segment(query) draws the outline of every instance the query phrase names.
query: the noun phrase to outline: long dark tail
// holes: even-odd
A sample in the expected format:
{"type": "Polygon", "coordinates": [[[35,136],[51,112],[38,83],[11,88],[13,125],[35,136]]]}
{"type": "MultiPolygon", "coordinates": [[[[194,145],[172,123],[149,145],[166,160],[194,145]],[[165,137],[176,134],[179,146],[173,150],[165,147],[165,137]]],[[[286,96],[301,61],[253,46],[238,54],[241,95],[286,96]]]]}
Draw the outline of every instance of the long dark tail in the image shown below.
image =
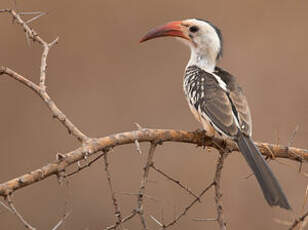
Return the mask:
{"type": "Polygon", "coordinates": [[[265,198],[270,206],[279,206],[286,209],[291,209],[287,199],[280,186],[278,182],[268,165],[255,145],[250,137],[243,134],[239,132],[237,140],[238,145],[241,152],[248,163],[250,167],[254,173],[260,185],[265,198]]]}

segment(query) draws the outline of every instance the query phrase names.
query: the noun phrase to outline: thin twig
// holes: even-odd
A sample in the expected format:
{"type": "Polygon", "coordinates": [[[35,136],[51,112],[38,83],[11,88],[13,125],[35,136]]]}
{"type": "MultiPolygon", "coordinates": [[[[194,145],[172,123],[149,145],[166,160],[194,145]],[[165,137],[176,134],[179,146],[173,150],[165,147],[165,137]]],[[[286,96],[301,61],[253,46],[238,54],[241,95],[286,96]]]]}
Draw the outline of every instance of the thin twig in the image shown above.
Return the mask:
{"type": "Polygon", "coordinates": [[[84,165],[83,166],[79,166],[78,169],[68,174],[64,175],[64,179],[65,178],[69,177],[78,173],[84,169],[89,167],[98,160],[105,155],[105,152],[103,152],[101,153],[92,160],[88,162],[84,165]]]}
{"type": "Polygon", "coordinates": [[[215,175],[214,179],[215,187],[215,199],[217,211],[217,221],[221,230],[226,230],[226,222],[224,218],[224,211],[222,203],[222,199],[221,184],[221,174],[223,167],[224,161],[228,154],[221,152],[218,158],[215,175]]]}
{"type": "Polygon", "coordinates": [[[180,181],[175,179],[171,177],[167,174],[158,168],[153,164],[150,166],[157,172],[165,177],[169,180],[175,183],[183,189],[188,193],[194,197],[197,198],[199,197],[193,193],[188,187],[189,186],[184,186],[180,181]]]}
{"type": "Polygon", "coordinates": [[[304,221],[305,219],[308,215],[308,211],[306,212],[300,217],[296,219],[295,219],[293,223],[289,229],[290,230],[291,230],[295,229],[297,225],[304,221]]]}
{"type": "Polygon", "coordinates": [[[161,223],[160,224],[160,220],[159,222],[156,218],[151,215],[151,217],[150,215],[151,219],[161,227],[165,226],[161,223]]]}
{"type": "Polygon", "coordinates": [[[105,169],[106,175],[110,191],[111,195],[112,202],[114,207],[114,213],[117,219],[117,220],[115,225],[120,227],[121,230],[121,228],[122,218],[120,210],[117,199],[116,200],[115,192],[113,190],[111,175],[111,174],[109,170],[109,164],[107,154],[107,152],[106,151],[104,155],[105,169]]]}
{"type": "Polygon", "coordinates": [[[138,129],[138,130],[142,130],[143,129],[141,125],[139,123],[135,122],[134,123],[138,129]]]}
{"type": "Polygon", "coordinates": [[[17,210],[14,205],[10,195],[7,195],[7,198],[6,196],[9,206],[13,212],[15,214],[25,227],[31,230],[36,230],[36,228],[35,228],[29,224],[17,210]]]}
{"type": "Polygon", "coordinates": [[[43,51],[41,59],[40,72],[40,81],[39,85],[42,91],[46,91],[46,81],[47,63],[47,57],[49,53],[51,47],[58,42],[59,38],[58,36],[56,39],[49,44],[47,42],[43,41],[43,51]]]}
{"type": "Polygon", "coordinates": [[[12,15],[13,19],[19,24],[23,27],[24,31],[28,34],[29,38],[33,40],[34,41],[38,42],[39,44],[44,45],[45,41],[41,38],[35,30],[30,28],[25,21],[21,18],[19,12],[18,14],[15,10],[9,9],[6,10],[2,12],[7,12],[12,15]]]}
{"type": "Polygon", "coordinates": [[[137,207],[138,213],[140,217],[141,222],[144,230],[148,229],[146,223],[144,216],[143,202],[144,200],[144,194],[148,178],[150,169],[152,164],[153,164],[154,151],[155,151],[157,144],[153,142],[152,142],[149,150],[147,160],[144,167],[143,177],[142,177],[139,189],[137,200],[137,207]]]}
{"type": "MultiPolygon", "coordinates": [[[[304,199],[302,206],[302,208],[301,213],[304,214],[304,210],[307,202],[308,194],[308,184],[306,187],[304,199]]],[[[299,225],[299,230],[303,229],[304,223],[306,221],[302,221],[299,225]]]]}
{"type": "Polygon", "coordinates": [[[36,31],[28,26],[28,25],[15,10],[9,9],[1,9],[0,13],[9,13],[18,24],[22,26],[25,32],[27,38],[31,39],[32,41],[37,42],[43,47],[43,51],[41,59],[40,72],[40,78],[39,76],[40,81],[39,85],[38,85],[17,73],[9,68],[0,66],[0,75],[5,74],[17,80],[25,85],[31,89],[39,95],[43,100],[49,108],[53,114],[53,117],[58,119],[68,130],[70,134],[71,132],[80,142],[86,142],[90,139],[78,129],[66,116],[56,105],[47,93],[46,90],[46,81],[47,61],[47,57],[51,47],[58,42],[59,38],[57,38],[53,41],[49,43],[42,39],[36,31]]]}
{"type": "Polygon", "coordinates": [[[189,210],[189,209],[193,207],[195,203],[199,201],[206,192],[213,186],[214,186],[215,183],[213,182],[207,186],[199,195],[197,198],[196,198],[186,207],[185,208],[175,219],[166,225],[163,226],[163,229],[165,229],[177,223],[177,221],[179,221],[189,210]]]}
{"type": "Polygon", "coordinates": [[[88,137],[79,130],[66,116],[57,106],[53,100],[52,100],[47,92],[43,90],[37,85],[31,81],[7,67],[1,67],[0,65],[0,75],[5,73],[8,76],[18,81],[28,87],[40,96],[52,113],[54,118],[58,119],[67,129],[68,131],[80,141],[85,143],[86,142],[90,141],[89,137],[88,137]]]}
{"type": "Polygon", "coordinates": [[[41,11],[35,11],[33,12],[18,12],[19,15],[35,15],[45,13],[41,11]]]}
{"type": "MultiPolygon", "coordinates": [[[[41,12],[41,13],[36,16],[35,16],[32,18],[26,21],[26,24],[28,24],[36,20],[42,16],[46,15],[46,13],[45,12],[41,12]]],[[[32,13],[34,12],[30,12],[28,13],[32,13]]],[[[21,14],[20,12],[19,14],[21,14]]]]}
{"type": "Polygon", "coordinates": [[[208,222],[217,221],[217,218],[194,218],[193,221],[201,221],[208,222]]]}
{"type": "Polygon", "coordinates": [[[0,203],[4,208],[12,213],[14,213],[12,209],[5,204],[4,202],[0,201],[0,203]]]}
{"type": "MultiPolygon", "coordinates": [[[[116,194],[128,195],[129,196],[134,196],[138,197],[139,195],[139,193],[135,193],[121,192],[116,192],[116,194]]],[[[154,201],[159,201],[158,199],[144,193],[143,196],[145,198],[147,198],[154,201]]]]}
{"type": "Polygon", "coordinates": [[[142,155],[142,151],[140,145],[140,144],[136,138],[135,143],[137,152],[141,155],[142,155]]]}

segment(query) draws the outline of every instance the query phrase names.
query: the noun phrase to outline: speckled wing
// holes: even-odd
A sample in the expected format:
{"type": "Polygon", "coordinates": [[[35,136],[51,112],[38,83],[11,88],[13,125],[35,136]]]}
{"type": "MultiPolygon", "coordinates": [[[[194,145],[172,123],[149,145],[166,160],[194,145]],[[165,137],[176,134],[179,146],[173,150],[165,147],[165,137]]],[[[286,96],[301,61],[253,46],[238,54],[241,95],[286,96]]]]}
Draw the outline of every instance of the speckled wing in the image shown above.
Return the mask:
{"type": "Polygon", "coordinates": [[[197,111],[201,114],[202,118],[208,120],[211,125],[215,128],[218,133],[222,134],[222,133],[230,137],[235,137],[238,132],[237,121],[235,120],[234,113],[231,102],[226,90],[223,89],[213,74],[207,72],[203,70],[196,66],[191,66],[186,69],[184,84],[184,90],[190,104],[194,106],[197,111]]]}
{"type": "Polygon", "coordinates": [[[249,136],[251,136],[252,132],[252,124],[250,111],[248,103],[246,98],[241,88],[238,84],[233,76],[229,73],[219,68],[217,66],[214,73],[218,75],[226,84],[227,85],[228,95],[238,114],[240,130],[245,134],[249,136]]]}

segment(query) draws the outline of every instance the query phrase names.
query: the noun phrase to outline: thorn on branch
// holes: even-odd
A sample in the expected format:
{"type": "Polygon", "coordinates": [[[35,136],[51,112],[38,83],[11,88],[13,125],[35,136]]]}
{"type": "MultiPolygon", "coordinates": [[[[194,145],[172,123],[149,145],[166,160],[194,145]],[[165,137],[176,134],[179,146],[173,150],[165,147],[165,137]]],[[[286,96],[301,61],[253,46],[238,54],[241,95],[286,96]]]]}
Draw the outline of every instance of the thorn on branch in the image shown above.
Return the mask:
{"type": "Polygon", "coordinates": [[[57,44],[58,44],[59,40],[59,37],[57,37],[57,38],[48,44],[49,49],[50,48],[57,44]]]}
{"type": "Polygon", "coordinates": [[[207,222],[208,221],[209,222],[214,221],[218,221],[217,218],[193,218],[193,221],[203,221],[207,222]]]}
{"type": "Polygon", "coordinates": [[[28,24],[36,20],[42,16],[46,15],[46,13],[44,12],[27,12],[29,13],[25,12],[23,13],[19,13],[19,15],[26,14],[37,14],[39,15],[35,16],[32,18],[26,21],[26,24],[28,24]]]}
{"type": "Polygon", "coordinates": [[[71,212],[66,212],[68,213],[65,213],[61,220],[52,228],[52,230],[56,230],[60,227],[61,227],[62,224],[64,224],[65,220],[70,216],[71,212]]]}
{"type": "Polygon", "coordinates": [[[58,153],[56,155],[56,160],[59,161],[63,161],[61,160],[65,159],[66,156],[64,155],[66,154],[58,153]]]}
{"type": "Polygon", "coordinates": [[[17,14],[22,15],[32,15],[44,13],[40,11],[35,11],[37,12],[20,12],[17,14]]]}
{"type": "Polygon", "coordinates": [[[297,135],[299,129],[299,125],[296,125],[296,126],[289,138],[288,147],[289,147],[293,144],[295,136],[297,135]]]}
{"type": "Polygon", "coordinates": [[[135,142],[137,152],[141,155],[142,155],[142,152],[139,141],[136,139],[135,142]]]}
{"type": "Polygon", "coordinates": [[[151,219],[161,227],[164,228],[164,224],[160,223],[160,221],[159,221],[154,217],[151,215],[150,214],[151,219]]]}
{"type": "MultiPolygon", "coordinates": [[[[114,193],[119,194],[131,196],[137,196],[137,197],[141,195],[137,193],[120,192],[116,192],[114,193]]],[[[145,194],[142,195],[144,196],[142,197],[147,198],[154,201],[159,201],[159,199],[155,198],[152,196],[145,194]]]]}
{"type": "MultiPolygon", "coordinates": [[[[49,108],[54,116],[56,118],[68,129],[70,134],[72,134],[81,142],[87,141],[88,137],[79,130],[70,120],[66,118],[65,114],[59,109],[49,96],[46,91],[46,87],[45,83],[46,79],[47,59],[47,56],[51,47],[58,42],[59,38],[58,36],[52,43],[48,43],[42,38],[38,34],[34,29],[30,28],[26,22],[22,19],[20,14],[14,10],[8,9],[10,10],[1,10],[1,12],[5,12],[9,13],[16,22],[22,27],[25,32],[27,39],[27,41],[32,40],[39,43],[44,49],[41,57],[40,76],[40,82],[39,86],[33,82],[15,72],[11,70],[6,69],[7,75],[17,80],[31,89],[37,93],[43,100],[49,108]]],[[[4,70],[1,67],[0,73],[3,74],[4,70]]]]}
{"type": "Polygon", "coordinates": [[[135,122],[134,123],[138,129],[138,130],[142,130],[143,128],[139,123],[135,122]]]}
{"type": "Polygon", "coordinates": [[[69,177],[78,173],[84,169],[91,166],[91,165],[102,157],[104,156],[105,152],[101,152],[99,155],[89,162],[86,162],[88,163],[82,166],[79,160],[77,163],[78,169],[68,174],[64,175],[65,179],[67,177],[69,177]]]}

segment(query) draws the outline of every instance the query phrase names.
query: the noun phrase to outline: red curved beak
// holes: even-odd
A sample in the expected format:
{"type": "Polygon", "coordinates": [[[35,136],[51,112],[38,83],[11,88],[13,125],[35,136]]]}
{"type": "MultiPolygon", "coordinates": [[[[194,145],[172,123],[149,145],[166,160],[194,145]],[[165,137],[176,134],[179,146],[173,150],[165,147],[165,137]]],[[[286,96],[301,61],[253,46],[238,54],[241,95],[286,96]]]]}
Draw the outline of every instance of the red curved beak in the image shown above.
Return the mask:
{"type": "Polygon", "coordinates": [[[141,43],[148,40],[160,37],[169,36],[176,37],[180,37],[189,40],[189,37],[188,37],[184,34],[183,29],[182,21],[173,21],[175,22],[170,22],[164,25],[153,29],[146,34],[140,41],[140,43],[141,43]]]}

